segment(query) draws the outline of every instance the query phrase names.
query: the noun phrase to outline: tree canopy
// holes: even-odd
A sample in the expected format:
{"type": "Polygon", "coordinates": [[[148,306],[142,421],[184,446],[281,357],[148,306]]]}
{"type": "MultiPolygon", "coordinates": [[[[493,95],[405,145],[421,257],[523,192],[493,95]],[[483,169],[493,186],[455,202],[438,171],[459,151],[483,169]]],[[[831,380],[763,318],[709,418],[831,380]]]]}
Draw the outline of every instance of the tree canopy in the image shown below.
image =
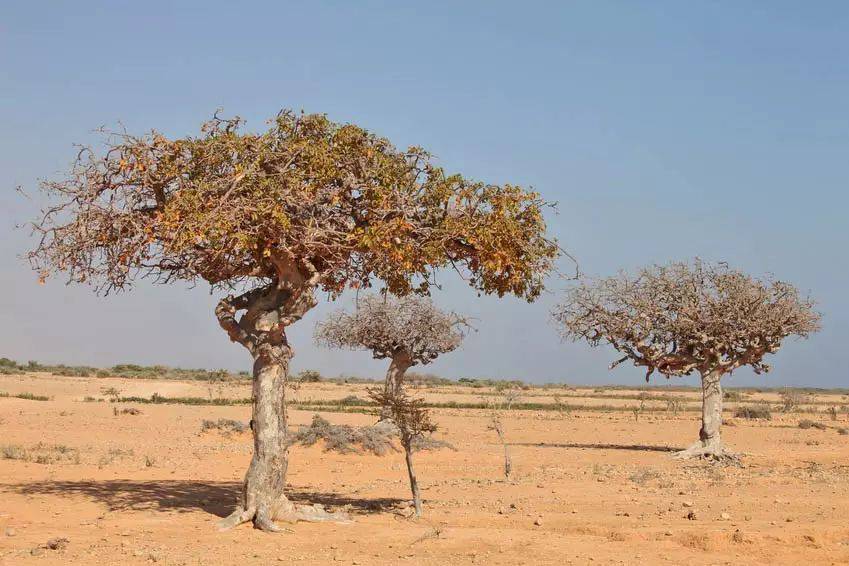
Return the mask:
{"type": "Polygon", "coordinates": [[[697,259],[690,263],[678,262],[644,268],[633,276],[621,272],[617,276],[581,282],[568,292],[566,301],[554,310],[553,315],[564,337],[573,340],[585,340],[592,345],[609,344],[624,355],[610,367],[627,360],[647,368],[646,380],[655,371],[670,377],[715,371],[726,373],[745,365],[751,366],[756,373],[769,371],[770,366],[762,360],[768,354],[775,353],[785,338],[792,335],[805,337],[819,329],[819,316],[811,299],[802,296],[793,285],[770,278],[754,278],[723,263],[710,264],[697,259]]]}
{"type": "Polygon", "coordinates": [[[560,249],[545,235],[544,202],[538,194],[514,185],[492,185],[444,172],[421,147],[398,150],[389,141],[355,125],[334,123],[325,116],[283,110],[264,133],[245,132],[241,120],[216,117],[204,125],[199,136],[170,139],[155,131],[139,137],[123,132],[104,132],[105,151],[83,148],[66,178],[42,183],[53,203],[33,225],[40,239],[28,258],[43,279],[57,271],[67,272],[71,282],[91,283],[101,292],[124,289],[141,276],[160,282],[205,280],[214,287],[231,288],[262,285],[286,276],[286,269],[298,271],[300,280],[336,296],[346,288],[368,287],[380,279],[392,294],[427,293],[437,269],[453,266],[481,293],[512,294],[531,300],[537,297],[560,249]]]}
{"type": "Polygon", "coordinates": [[[429,298],[412,295],[407,297],[377,296],[362,297],[358,302],[356,310],[352,313],[341,310],[331,313],[326,320],[316,325],[315,338],[320,345],[333,348],[364,349],[370,350],[377,359],[390,358],[399,353],[408,356],[412,364],[428,364],[440,355],[454,350],[460,345],[464,336],[463,330],[467,325],[466,321],[457,314],[444,312],[437,308],[429,298]]]}

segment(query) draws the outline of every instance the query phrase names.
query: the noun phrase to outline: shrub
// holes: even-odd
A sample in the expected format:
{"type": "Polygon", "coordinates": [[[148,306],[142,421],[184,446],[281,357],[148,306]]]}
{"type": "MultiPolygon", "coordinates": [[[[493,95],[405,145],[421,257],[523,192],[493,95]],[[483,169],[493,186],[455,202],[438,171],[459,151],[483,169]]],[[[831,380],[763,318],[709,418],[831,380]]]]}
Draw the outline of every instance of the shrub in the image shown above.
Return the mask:
{"type": "Polygon", "coordinates": [[[216,430],[227,433],[241,433],[249,430],[249,426],[242,422],[231,419],[220,418],[216,421],[210,420],[202,420],[201,432],[206,432],[212,430],[216,430]]]}
{"type": "Polygon", "coordinates": [[[824,430],[827,428],[824,424],[808,419],[804,419],[798,422],[798,427],[801,429],[806,429],[815,428],[819,430],[824,430]]]}
{"type": "Polygon", "coordinates": [[[21,393],[17,394],[11,394],[3,392],[0,392],[0,397],[4,397],[8,398],[10,397],[28,400],[41,401],[49,401],[50,397],[40,395],[36,395],[32,393],[26,392],[21,393]]]}
{"type": "Polygon", "coordinates": [[[806,395],[801,391],[794,389],[787,388],[779,393],[782,403],[782,412],[790,412],[798,409],[800,405],[808,404],[811,401],[810,396],[806,395]]]}
{"type": "Polygon", "coordinates": [[[119,410],[117,407],[113,407],[113,414],[116,416],[123,414],[136,415],[141,414],[141,410],[137,408],[133,407],[129,407],[123,408],[119,410]]]}
{"type": "Polygon", "coordinates": [[[771,413],[769,407],[765,406],[743,406],[736,408],[733,417],[747,419],[754,419],[771,420],[771,413]]]}
{"type": "Polygon", "coordinates": [[[304,383],[317,383],[323,380],[321,375],[318,371],[312,370],[304,370],[299,373],[296,377],[297,381],[304,383]]]}
{"type": "Polygon", "coordinates": [[[382,426],[356,427],[345,425],[335,425],[316,414],[309,426],[303,427],[292,436],[291,443],[310,447],[320,441],[324,441],[324,450],[345,454],[367,452],[382,456],[390,451],[398,451],[392,442],[394,432],[391,427],[382,426]]]}

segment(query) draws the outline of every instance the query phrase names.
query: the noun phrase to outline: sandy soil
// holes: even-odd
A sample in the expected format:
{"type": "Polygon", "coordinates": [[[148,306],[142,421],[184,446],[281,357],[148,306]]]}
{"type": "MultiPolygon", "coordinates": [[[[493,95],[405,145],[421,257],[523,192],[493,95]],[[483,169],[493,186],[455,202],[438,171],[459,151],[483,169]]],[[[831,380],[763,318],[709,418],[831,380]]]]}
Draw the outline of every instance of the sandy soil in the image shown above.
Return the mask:
{"type": "MultiPolygon", "coordinates": [[[[630,412],[511,412],[506,422],[516,472],[514,482],[502,480],[502,452],[482,410],[436,409],[441,436],[458,449],[416,454],[425,502],[425,518],[409,520],[408,491],[401,453],[383,457],[324,453],[320,447],[293,447],[289,475],[293,499],[349,509],[354,521],[349,524],[294,524],[286,534],[268,535],[246,525],[225,533],[215,531],[215,522],[230,511],[251,452],[250,433],[200,432],[203,419],[231,418],[248,421],[249,406],[135,405],[142,413],[114,415],[113,408],[130,405],[83,401],[86,396],[102,397],[102,388],[115,387],[126,396],[248,396],[247,385],[213,387],[195,382],[53,377],[42,375],[0,376],[0,392],[48,395],[49,402],[0,397],[0,447],[20,447],[45,456],[42,462],[0,458],[0,564],[330,564],[803,564],[849,564],[849,436],[838,435],[836,427],[849,427],[845,413],[834,423],[824,415],[776,415],[772,421],[734,421],[723,430],[727,444],[745,454],[742,467],[726,467],[700,462],[683,463],[670,459],[670,451],[687,446],[698,433],[697,414],[644,413],[637,422],[630,412]],[[822,421],[829,429],[800,429],[797,424],[802,417],[822,421]],[[41,548],[56,537],[69,540],[55,549],[41,548]],[[63,452],[51,449],[56,444],[70,447],[63,452]]],[[[318,384],[301,387],[300,400],[363,395],[363,386],[318,384]]],[[[425,392],[429,399],[478,402],[482,392],[453,387],[425,392]]],[[[601,397],[627,392],[581,389],[582,403],[634,405],[634,400],[608,400],[601,397]]],[[[372,416],[328,412],[323,415],[334,423],[371,424],[372,416]]],[[[307,424],[313,413],[294,410],[292,424],[307,424]]],[[[527,401],[552,400],[551,392],[531,390],[527,401]]],[[[818,401],[847,404],[843,396],[819,396],[818,401]]]]}

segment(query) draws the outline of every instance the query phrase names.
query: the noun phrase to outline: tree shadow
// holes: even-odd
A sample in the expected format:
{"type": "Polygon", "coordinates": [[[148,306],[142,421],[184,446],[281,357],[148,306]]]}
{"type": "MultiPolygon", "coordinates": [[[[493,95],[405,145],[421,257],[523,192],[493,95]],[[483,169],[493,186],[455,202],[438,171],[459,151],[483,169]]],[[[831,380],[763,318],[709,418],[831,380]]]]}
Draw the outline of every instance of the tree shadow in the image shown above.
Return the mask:
{"type": "MultiPolygon", "coordinates": [[[[28,495],[84,496],[105,504],[110,511],[135,510],[149,510],[187,512],[199,510],[224,518],[233,511],[242,486],[242,482],[211,482],[168,480],[142,481],[120,480],[101,481],[44,481],[0,487],[0,491],[14,491],[28,495]]],[[[351,515],[361,515],[389,511],[405,501],[395,498],[360,499],[335,494],[311,491],[290,487],[286,495],[294,502],[304,504],[320,504],[329,508],[345,508],[351,515]]]]}
{"type": "Polygon", "coordinates": [[[525,446],[555,448],[579,448],[588,449],[611,450],[643,451],[672,453],[681,451],[683,448],[664,446],[632,444],[616,444],[594,443],[511,443],[510,446],[525,446]]]}

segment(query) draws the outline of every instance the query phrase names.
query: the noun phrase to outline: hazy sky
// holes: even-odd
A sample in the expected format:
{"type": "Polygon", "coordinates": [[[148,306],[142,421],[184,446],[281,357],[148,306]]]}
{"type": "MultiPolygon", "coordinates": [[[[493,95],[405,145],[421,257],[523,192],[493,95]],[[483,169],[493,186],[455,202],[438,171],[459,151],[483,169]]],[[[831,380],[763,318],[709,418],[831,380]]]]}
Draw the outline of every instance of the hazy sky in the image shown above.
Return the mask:
{"type": "MultiPolygon", "coordinates": [[[[96,142],[92,129],[121,122],[136,134],[154,128],[174,137],[197,133],[199,125],[220,107],[258,129],[282,107],[328,113],[333,120],[356,122],[404,146],[417,143],[433,151],[445,167],[488,182],[528,184],[559,203],[559,214],[550,218],[551,232],[579,259],[582,270],[594,275],[692,256],[724,261],[757,274],[771,272],[814,294],[824,315],[823,331],[808,341],[789,341],[774,359],[775,372],[763,377],[741,369],[727,383],[799,384],[849,386],[844,355],[849,343],[849,229],[846,218],[849,201],[849,2],[606,2],[204,2],[4,2],[0,13],[0,357],[99,365],[129,362],[214,368],[249,369],[246,351],[228,341],[213,317],[214,299],[203,286],[158,288],[142,283],[130,293],[98,299],[88,288],[68,288],[55,279],[42,288],[19,256],[31,243],[27,232],[13,227],[37,214],[39,198],[27,201],[13,191],[19,184],[35,195],[38,178],[59,176],[74,158],[74,142],[96,142]]],[[[552,281],[553,292],[531,306],[514,299],[481,298],[445,272],[446,287],[435,300],[478,319],[479,330],[458,350],[427,369],[450,377],[483,376],[578,383],[640,383],[642,370],[623,366],[608,373],[613,351],[560,342],[547,316],[564,284],[552,281]]],[[[312,326],[331,307],[324,303],[289,332],[296,350],[295,369],[314,368],[329,374],[379,375],[385,366],[361,352],[328,353],[311,345],[312,326]]]]}

